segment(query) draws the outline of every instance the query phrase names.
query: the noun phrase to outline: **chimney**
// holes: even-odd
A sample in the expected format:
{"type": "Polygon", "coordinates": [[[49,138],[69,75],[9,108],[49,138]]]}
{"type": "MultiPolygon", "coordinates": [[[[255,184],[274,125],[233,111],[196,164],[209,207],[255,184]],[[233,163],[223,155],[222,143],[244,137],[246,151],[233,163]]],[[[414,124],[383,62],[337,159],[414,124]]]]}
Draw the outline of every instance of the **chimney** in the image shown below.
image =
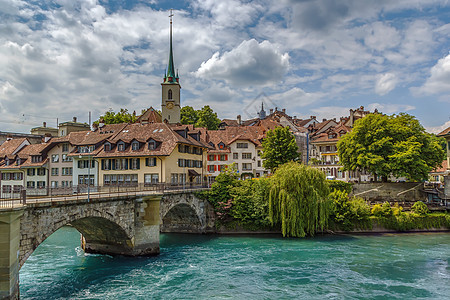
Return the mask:
{"type": "Polygon", "coordinates": [[[241,115],[238,115],[237,117],[237,121],[240,126],[242,123],[241,115]]]}
{"type": "Polygon", "coordinates": [[[275,107],[275,111],[278,111],[278,109],[279,108],[275,107]]]}
{"type": "Polygon", "coordinates": [[[100,128],[104,127],[105,123],[104,124],[104,119],[102,118],[100,118],[98,127],[100,128]]]}
{"type": "Polygon", "coordinates": [[[9,141],[7,140],[12,140],[13,138],[11,134],[8,134],[6,140],[9,141]]]}
{"type": "Polygon", "coordinates": [[[43,122],[43,127],[46,127],[46,122],[43,122]]]}
{"type": "Polygon", "coordinates": [[[328,120],[325,118],[324,117],[322,121],[325,122],[328,120]]]}
{"type": "Polygon", "coordinates": [[[45,133],[44,138],[44,142],[47,143],[51,138],[52,137],[50,133],[45,133]]]}
{"type": "Polygon", "coordinates": [[[286,109],[283,108],[282,111],[282,113],[286,113],[286,109]]]}
{"type": "Polygon", "coordinates": [[[77,122],[77,117],[73,117],[73,121],[74,123],[77,122]]]}
{"type": "Polygon", "coordinates": [[[336,118],[333,118],[333,121],[336,121],[336,118]]]}
{"type": "Polygon", "coordinates": [[[270,114],[273,114],[273,111],[275,110],[271,109],[270,110],[270,114]]]}
{"type": "Polygon", "coordinates": [[[92,125],[92,131],[96,131],[98,129],[99,125],[100,124],[94,123],[92,125]]]}
{"type": "Polygon", "coordinates": [[[295,121],[297,118],[297,116],[292,117],[294,118],[295,121]]]}

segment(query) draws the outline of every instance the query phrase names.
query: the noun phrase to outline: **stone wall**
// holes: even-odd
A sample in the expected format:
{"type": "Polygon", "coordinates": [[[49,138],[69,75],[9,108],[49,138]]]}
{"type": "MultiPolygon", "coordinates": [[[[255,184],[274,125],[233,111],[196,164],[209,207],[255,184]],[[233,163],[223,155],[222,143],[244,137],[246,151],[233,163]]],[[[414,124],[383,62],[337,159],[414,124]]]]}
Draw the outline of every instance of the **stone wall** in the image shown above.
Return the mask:
{"type": "Polygon", "coordinates": [[[406,183],[357,183],[353,185],[352,195],[359,197],[361,197],[367,201],[374,202],[411,202],[420,201],[427,202],[427,196],[423,189],[423,183],[412,183],[408,182],[406,183]]]}
{"type": "Polygon", "coordinates": [[[194,193],[171,193],[164,195],[161,202],[160,217],[160,224],[161,232],[170,232],[201,233],[214,232],[215,228],[215,217],[214,210],[207,200],[203,200],[196,197],[194,193]]]}

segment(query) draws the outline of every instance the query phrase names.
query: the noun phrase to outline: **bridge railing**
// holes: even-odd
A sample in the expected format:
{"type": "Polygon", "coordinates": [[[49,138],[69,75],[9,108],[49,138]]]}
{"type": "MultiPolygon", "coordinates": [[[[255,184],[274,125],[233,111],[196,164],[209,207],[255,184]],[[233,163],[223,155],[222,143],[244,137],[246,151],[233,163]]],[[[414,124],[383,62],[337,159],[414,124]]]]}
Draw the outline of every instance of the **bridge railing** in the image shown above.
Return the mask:
{"type": "Polygon", "coordinates": [[[2,199],[0,199],[0,208],[11,208],[15,205],[23,205],[27,203],[46,202],[91,199],[106,198],[124,196],[132,196],[181,192],[188,192],[197,191],[208,188],[207,184],[184,184],[150,183],[143,183],[139,184],[128,184],[101,186],[81,185],[68,187],[37,189],[23,189],[21,193],[9,194],[2,194],[2,199]]]}

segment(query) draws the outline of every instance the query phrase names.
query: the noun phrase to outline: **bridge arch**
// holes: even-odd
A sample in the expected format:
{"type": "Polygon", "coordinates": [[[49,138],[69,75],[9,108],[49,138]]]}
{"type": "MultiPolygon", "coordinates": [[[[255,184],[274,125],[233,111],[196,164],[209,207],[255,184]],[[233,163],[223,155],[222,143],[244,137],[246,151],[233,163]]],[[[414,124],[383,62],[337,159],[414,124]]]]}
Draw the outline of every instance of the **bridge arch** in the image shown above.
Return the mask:
{"type": "Polygon", "coordinates": [[[131,220],[124,219],[113,209],[97,209],[81,208],[74,212],[72,207],[61,206],[46,210],[41,210],[38,214],[33,210],[25,209],[21,224],[21,232],[19,266],[22,266],[37,247],[56,231],[62,227],[70,224],[83,235],[83,245],[86,252],[95,253],[122,254],[126,254],[133,245],[132,238],[134,235],[134,218],[131,220]]]}
{"type": "Polygon", "coordinates": [[[170,206],[165,213],[161,217],[160,228],[161,232],[184,232],[195,233],[202,232],[205,226],[204,221],[199,215],[195,208],[191,205],[187,203],[179,203],[170,206]]]}

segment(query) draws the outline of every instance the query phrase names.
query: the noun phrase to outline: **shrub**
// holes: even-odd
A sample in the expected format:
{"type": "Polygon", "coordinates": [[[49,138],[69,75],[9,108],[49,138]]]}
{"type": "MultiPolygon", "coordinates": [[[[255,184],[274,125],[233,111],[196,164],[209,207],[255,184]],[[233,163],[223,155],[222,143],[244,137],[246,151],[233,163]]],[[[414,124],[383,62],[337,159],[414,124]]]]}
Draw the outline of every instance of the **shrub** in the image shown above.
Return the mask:
{"type": "Polygon", "coordinates": [[[340,229],[347,231],[354,229],[355,227],[366,228],[369,223],[370,209],[366,202],[361,198],[349,198],[348,194],[344,191],[339,190],[335,189],[331,194],[330,192],[330,198],[333,204],[333,208],[331,216],[331,221],[340,229]]]}
{"type": "Polygon", "coordinates": [[[429,212],[429,210],[426,204],[421,201],[416,201],[411,208],[412,211],[417,214],[423,216],[428,214],[429,212]]]}
{"type": "Polygon", "coordinates": [[[352,191],[352,183],[336,180],[327,180],[327,183],[329,187],[330,191],[338,190],[346,192],[348,194],[350,194],[352,191]]]}

